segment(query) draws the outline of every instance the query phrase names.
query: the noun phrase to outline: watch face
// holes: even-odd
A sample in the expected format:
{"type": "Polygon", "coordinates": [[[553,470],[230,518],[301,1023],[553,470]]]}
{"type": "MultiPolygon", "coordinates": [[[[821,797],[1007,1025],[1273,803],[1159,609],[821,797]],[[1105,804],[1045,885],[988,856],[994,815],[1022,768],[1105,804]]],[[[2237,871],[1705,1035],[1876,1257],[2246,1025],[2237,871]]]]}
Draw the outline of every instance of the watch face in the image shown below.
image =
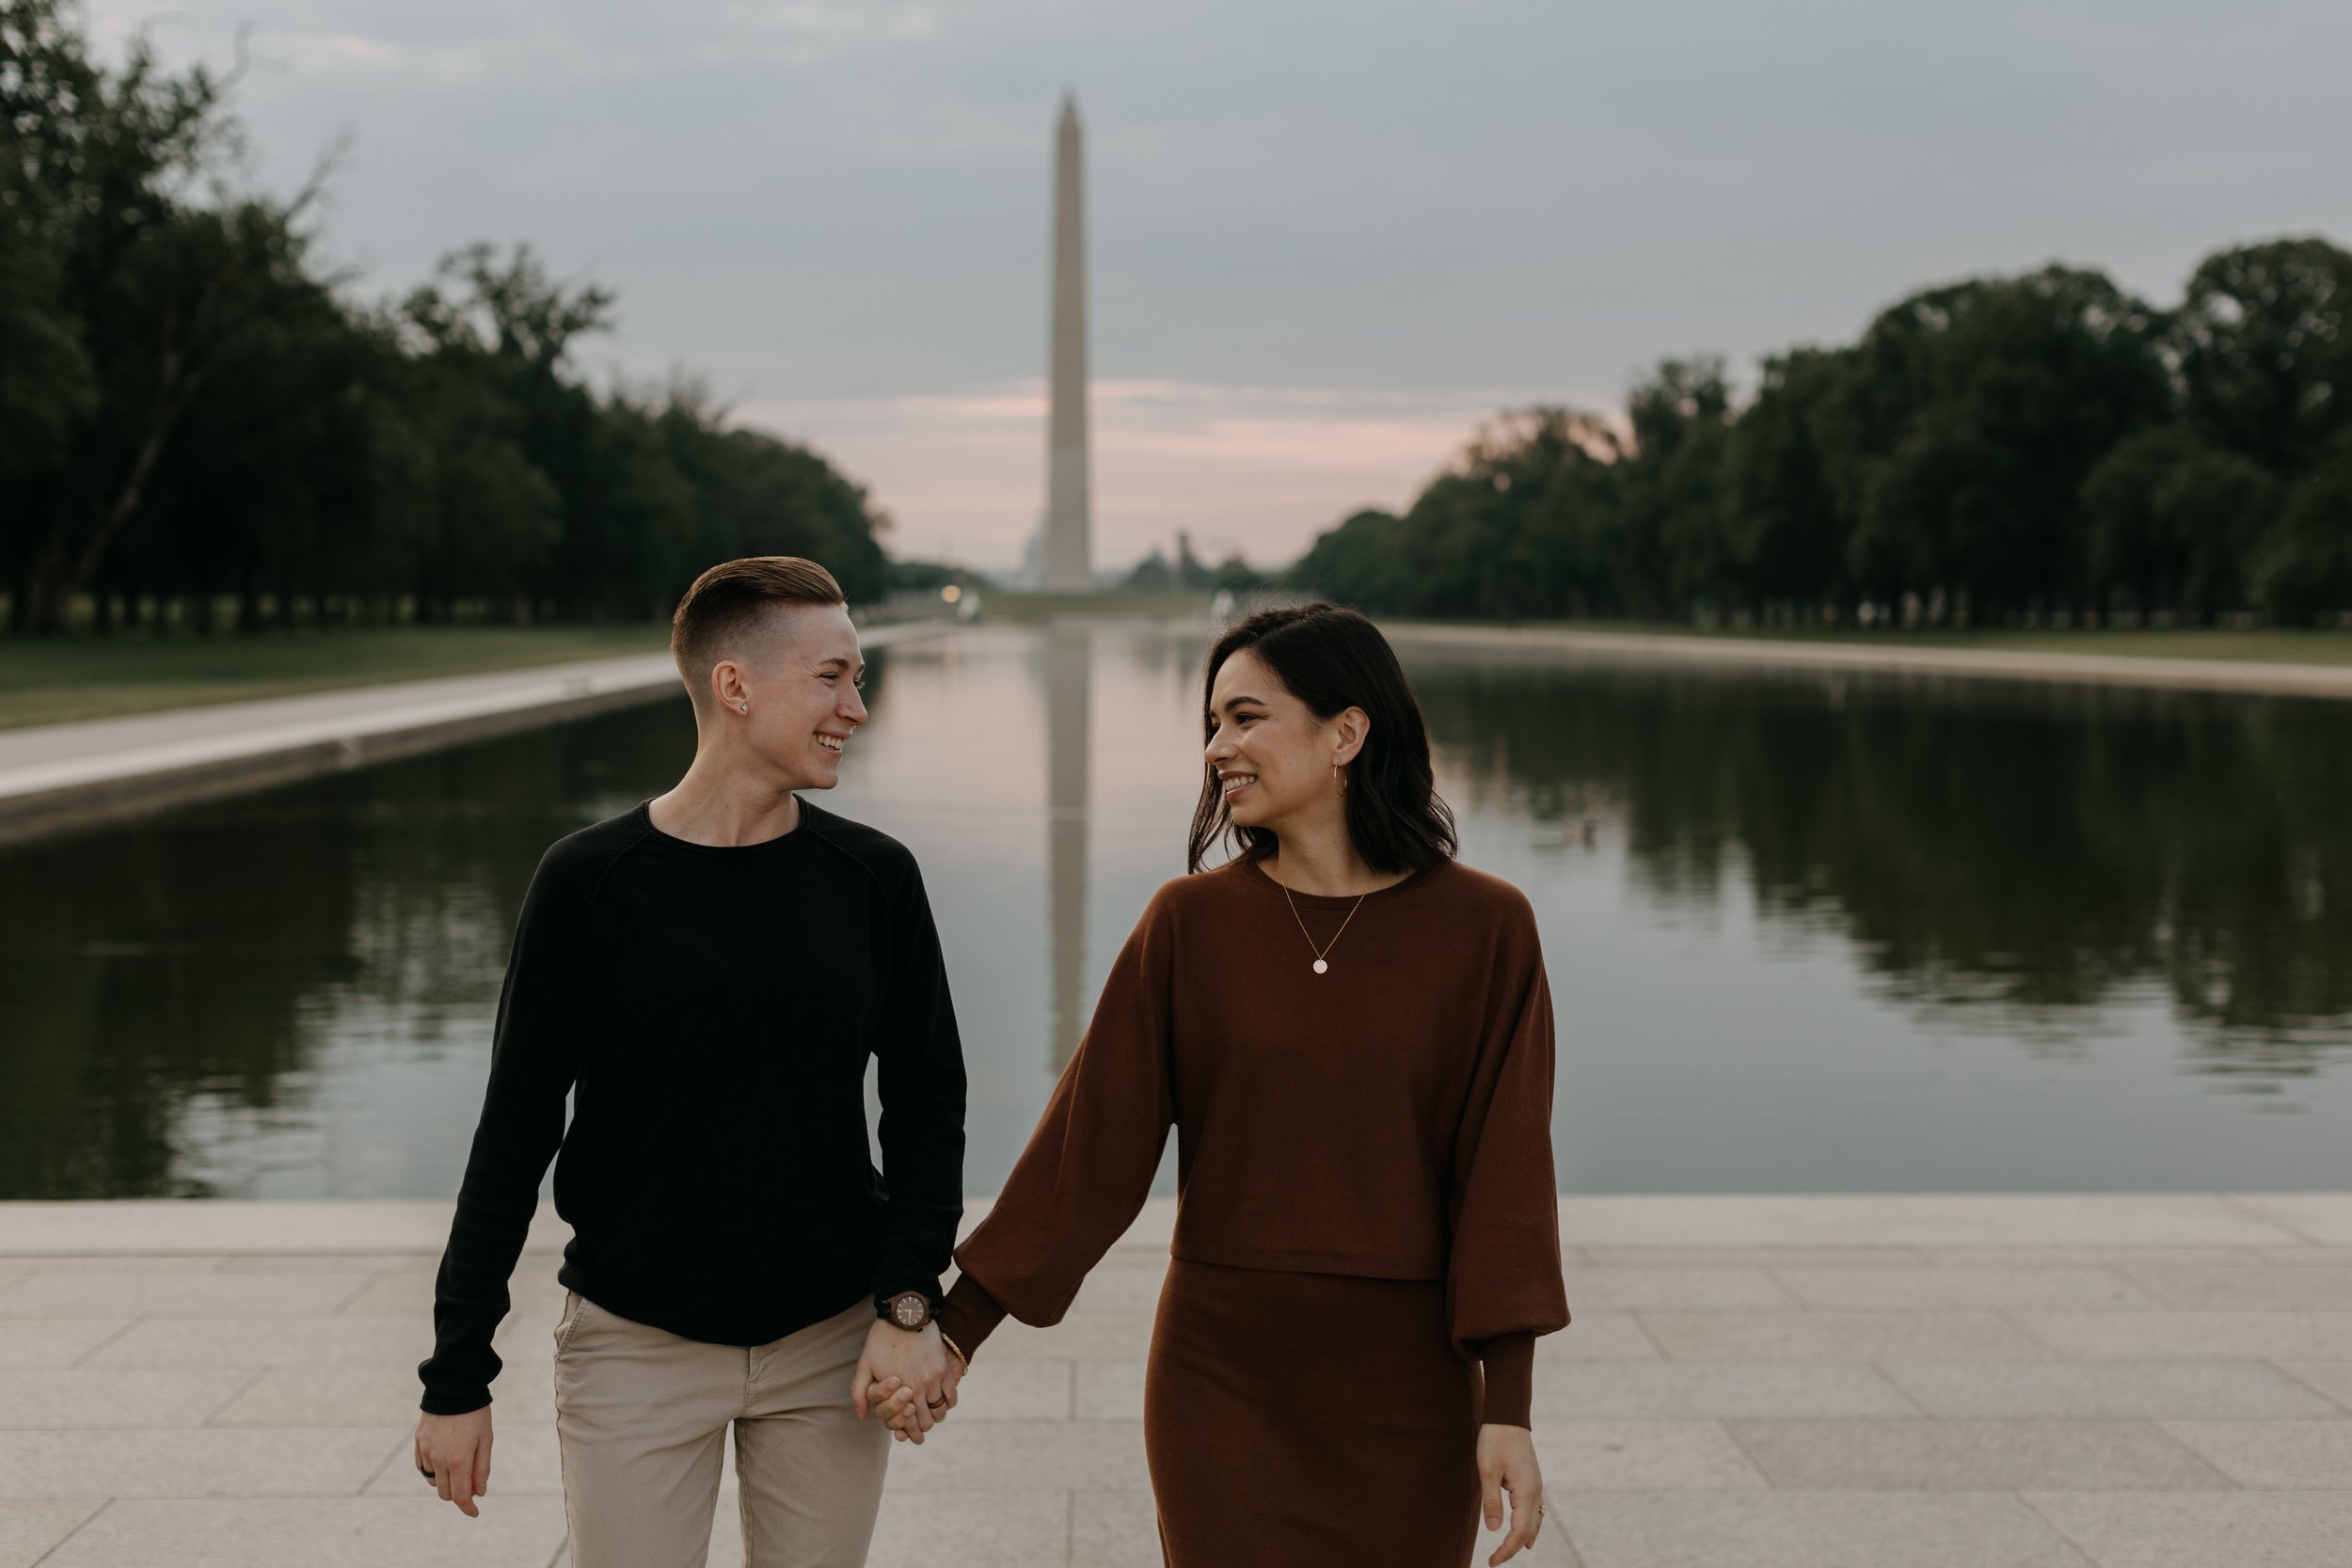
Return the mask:
{"type": "Polygon", "coordinates": [[[911,1292],[895,1298],[891,1305],[894,1321],[900,1326],[911,1330],[921,1328],[929,1321],[930,1306],[928,1300],[919,1294],[911,1292]]]}

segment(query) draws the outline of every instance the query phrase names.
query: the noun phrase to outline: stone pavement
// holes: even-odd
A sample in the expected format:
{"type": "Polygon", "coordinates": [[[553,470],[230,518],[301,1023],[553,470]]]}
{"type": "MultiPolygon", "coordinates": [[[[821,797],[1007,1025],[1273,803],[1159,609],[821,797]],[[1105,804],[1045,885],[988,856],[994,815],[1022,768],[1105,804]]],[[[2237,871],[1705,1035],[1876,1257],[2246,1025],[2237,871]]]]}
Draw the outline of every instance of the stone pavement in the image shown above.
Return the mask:
{"type": "MultiPolygon", "coordinates": [[[[1550,1526],[1534,1561],[1598,1568],[2329,1568],[2352,1564],[2352,1194],[2270,1196],[1564,1197],[1561,1209],[1575,1325],[1541,1342],[1536,1434],[1550,1488],[1550,1526]]],[[[0,1204],[0,1568],[557,1568],[565,1559],[548,1377],[560,1227],[543,1222],[518,1277],[490,1495],[474,1521],[426,1497],[406,1458],[444,1205],[425,1204],[0,1204]]],[[[1046,1333],[1008,1325],[983,1353],[961,1411],[923,1449],[897,1448],[874,1560],[878,1568],[1059,1564],[1137,1568],[1158,1562],[1139,1430],[1141,1367],[1172,1207],[1156,1202],[1089,1283],[1067,1324],[1046,1333]]],[[[740,1560],[724,1497],[710,1561],[740,1560]]]]}
{"type": "Polygon", "coordinates": [[[1383,631],[1395,643],[1467,646],[1491,654],[1572,654],[1645,661],[1726,663],[2016,680],[2062,684],[2116,685],[2352,699],[2352,665],[2162,656],[1958,648],[1914,644],[1892,633],[1885,640],[1768,638],[1592,630],[1567,627],[1383,622],[1383,631]]]}
{"type": "MultiPolygon", "coordinates": [[[[26,836],[392,759],[668,696],[683,689],[667,653],[603,658],[179,709],[111,719],[0,730],[0,839],[26,836]]],[[[861,629],[861,643],[867,649],[939,635],[950,627],[946,622],[919,622],[861,629]]]]}

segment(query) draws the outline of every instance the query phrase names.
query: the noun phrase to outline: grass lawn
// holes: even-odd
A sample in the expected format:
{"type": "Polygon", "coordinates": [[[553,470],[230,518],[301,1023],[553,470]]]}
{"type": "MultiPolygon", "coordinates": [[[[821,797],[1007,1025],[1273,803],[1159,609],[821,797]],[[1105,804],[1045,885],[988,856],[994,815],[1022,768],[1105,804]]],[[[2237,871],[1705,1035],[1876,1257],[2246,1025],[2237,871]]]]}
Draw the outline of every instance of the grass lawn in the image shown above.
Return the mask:
{"type": "MultiPolygon", "coordinates": [[[[2344,665],[2352,665],[2352,629],[2137,629],[1879,631],[1714,627],[1624,622],[1526,622],[1519,625],[1561,630],[1899,646],[1941,647],[1995,651],[2344,665]]],[[[1450,622],[1454,625],[1500,625],[1492,622],[1450,622]]]]}
{"type": "Polygon", "coordinates": [[[302,631],[287,634],[157,639],[143,635],[32,640],[0,639],[0,729],[144,712],[666,650],[667,626],[647,624],[540,627],[448,626],[302,631]]]}

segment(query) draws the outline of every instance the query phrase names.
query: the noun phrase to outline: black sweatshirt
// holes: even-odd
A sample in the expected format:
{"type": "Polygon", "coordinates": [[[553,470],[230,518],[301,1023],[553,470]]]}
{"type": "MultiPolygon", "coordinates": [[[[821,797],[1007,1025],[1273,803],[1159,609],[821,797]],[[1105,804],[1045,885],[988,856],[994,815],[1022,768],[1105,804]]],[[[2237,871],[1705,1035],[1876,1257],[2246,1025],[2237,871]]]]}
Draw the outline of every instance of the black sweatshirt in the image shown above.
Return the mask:
{"type": "Polygon", "coordinates": [[[491,1346],[548,1162],[556,1153],[555,1207],[574,1229],[560,1281],[612,1313],[699,1341],[761,1345],[835,1314],[865,1296],[919,1290],[936,1300],[961,1214],[965,1075],[941,952],[916,863],[898,841],[803,801],[800,827],[783,837],[745,847],[701,847],[660,832],[644,806],[562,839],[544,855],[525,899],[501,998],[486,1094],[437,1284],[435,1354],[420,1367],[426,1412],[456,1415],[485,1406],[501,1361],[491,1346]],[[879,1060],[881,1173],[870,1159],[864,1084],[868,1055],[879,1060]]]}

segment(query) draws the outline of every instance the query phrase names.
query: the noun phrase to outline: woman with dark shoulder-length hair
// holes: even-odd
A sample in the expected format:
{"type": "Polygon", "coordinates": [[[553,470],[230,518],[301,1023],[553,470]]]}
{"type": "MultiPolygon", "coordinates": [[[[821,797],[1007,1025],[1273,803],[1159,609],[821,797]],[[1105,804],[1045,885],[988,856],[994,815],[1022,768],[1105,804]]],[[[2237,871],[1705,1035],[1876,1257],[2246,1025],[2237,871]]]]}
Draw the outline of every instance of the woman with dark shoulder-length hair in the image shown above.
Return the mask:
{"type": "MultiPolygon", "coordinates": [[[[1053,1325],[1145,1200],[1171,1125],[1179,1144],[1180,1209],[1150,1354],[1143,1422],[1165,1558],[1175,1568],[1292,1568],[1302,1562],[1459,1568],[1472,1552],[1480,1518],[1511,1530],[1488,1560],[1500,1564],[1536,1540],[1544,1506],[1529,1413],[1534,1338],[1566,1324],[1549,1136],[1554,1040],[1548,988],[1530,904],[1510,884],[1458,864],[1452,815],[1437,796],[1422,713],[1390,645],[1369,620],[1333,605],[1259,612],[1223,635],[1206,660],[1204,790],[1190,831],[1189,874],[1157,893],[1114,964],[1089,1030],[990,1215],[955,1255],[961,1271],[940,1317],[948,1342],[968,1358],[1007,1313],[1033,1325],[1053,1325]],[[1217,870],[1200,868],[1229,833],[1240,853],[1217,870]]],[[[895,1424],[928,1423],[904,1395],[890,1403],[895,1424]]]]}

